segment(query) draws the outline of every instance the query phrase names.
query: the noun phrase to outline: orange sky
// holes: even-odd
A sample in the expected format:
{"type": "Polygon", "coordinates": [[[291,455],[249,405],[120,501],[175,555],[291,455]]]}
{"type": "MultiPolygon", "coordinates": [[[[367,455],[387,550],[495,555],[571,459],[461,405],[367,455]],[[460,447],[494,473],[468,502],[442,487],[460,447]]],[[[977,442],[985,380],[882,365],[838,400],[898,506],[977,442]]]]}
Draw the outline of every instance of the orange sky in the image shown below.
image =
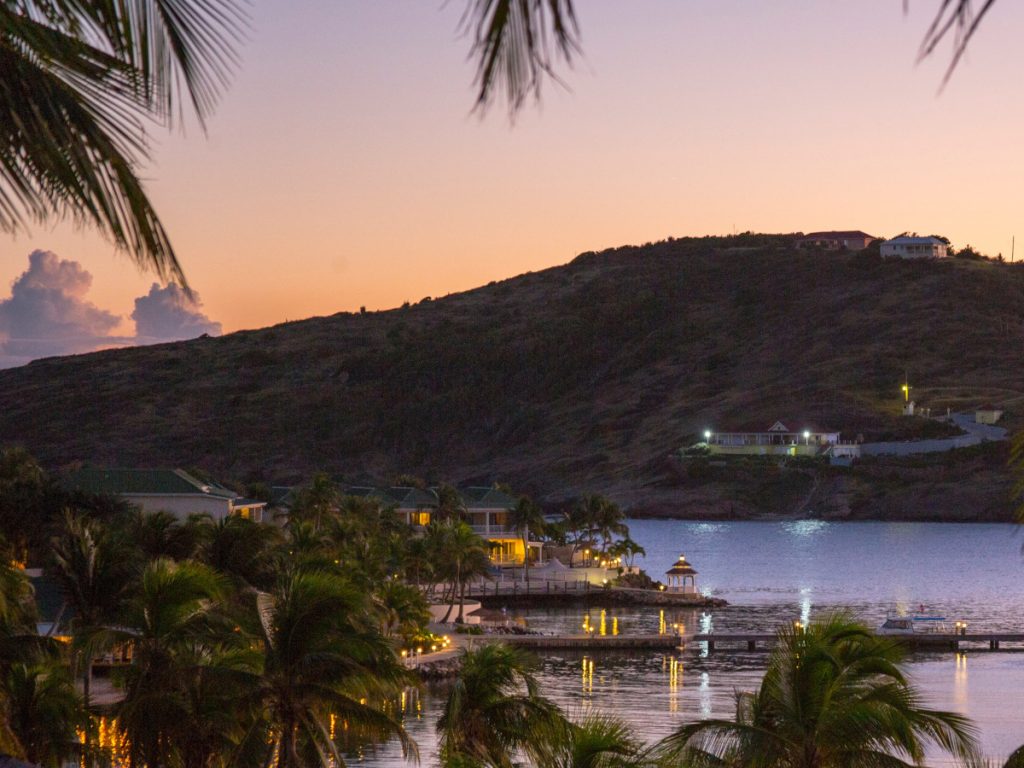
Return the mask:
{"type": "MultiPolygon", "coordinates": [[[[1024,162],[1020,149],[1023,7],[1000,0],[945,93],[936,94],[949,52],[915,67],[917,47],[938,0],[913,0],[905,18],[900,0],[860,0],[856,3],[730,0],[579,0],[585,57],[566,77],[572,92],[548,85],[541,108],[527,108],[513,127],[499,109],[482,121],[470,115],[472,66],[466,59],[468,42],[456,34],[461,1],[254,0],[254,28],[238,77],[204,135],[161,135],[148,185],[208,315],[229,331],[360,307],[383,308],[566,262],[581,251],[677,236],[749,230],[776,231],[859,228],[886,237],[907,230],[948,235],[955,243],[1009,256],[1011,235],[1024,233],[1018,225],[1024,162]]],[[[90,301],[124,317],[153,281],[93,233],[61,224],[0,241],[0,282],[6,287],[26,268],[28,252],[40,247],[78,261],[93,275],[90,301]]]]}

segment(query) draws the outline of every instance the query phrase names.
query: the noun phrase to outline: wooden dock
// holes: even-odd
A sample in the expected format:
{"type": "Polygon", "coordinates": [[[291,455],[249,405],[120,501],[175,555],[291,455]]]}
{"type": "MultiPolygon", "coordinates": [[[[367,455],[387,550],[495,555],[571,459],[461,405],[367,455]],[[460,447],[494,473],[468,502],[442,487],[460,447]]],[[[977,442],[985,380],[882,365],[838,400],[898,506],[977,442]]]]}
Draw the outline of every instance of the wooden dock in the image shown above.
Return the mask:
{"type": "MultiPolygon", "coordinates": [[[[705,649],[709,652],[762,652],[772,650],[777,640],[777,633],[719,633],[679,635],[673,633],[604,635],[589,633],[568,635],[518,634],[492,634],[472,637],[473,642],[500,642],[525,648],[592,651],[607,650],[659,650],[664,651],[705,649]]],[[[884,636],[915,650],[952,651],[978,650],[1007,651],[1024,651],[1024,633],[981,633],[951,634],[893,635],[884,636]]]]}
{"type": "MultiPolygon", "coordinates": [[[[932,634],[902,635],[885,635],[885,637],[907,646],[913,650],[945,650],[956,651],[972,649],[1007,650],[1024,650],[1024,633],[936,633],[932,634]],[[1013,643],[1012,647],[1005,646],[1013,643]]],[[[742,650],[750,651],[769,650],[773,647],[777,637],[775,633],[709,633],[688,635],[684,639],[684,644],[706,643],[708,652],[728,649],[733,651],[742,650]]]]}
{"type": "MultiPolygon", "coordinates": [[[[490,640],[497,641],[525,648],[587,650],[674,650],[681,647],[679,634],[645,634],[601,635],[594,633],[574,635],[491,635],[483,636],[490,640]]],[[[477,636],[476,640],[483,639],[477,636]]]]}

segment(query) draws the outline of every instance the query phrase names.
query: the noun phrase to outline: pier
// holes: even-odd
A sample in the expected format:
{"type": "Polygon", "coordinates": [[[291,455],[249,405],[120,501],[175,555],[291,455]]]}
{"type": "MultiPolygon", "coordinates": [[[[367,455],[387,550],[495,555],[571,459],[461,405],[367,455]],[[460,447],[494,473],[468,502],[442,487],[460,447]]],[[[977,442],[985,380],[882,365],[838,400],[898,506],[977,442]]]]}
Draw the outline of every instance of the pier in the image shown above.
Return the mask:
{"type": "Polygon", "coordinates": [[[599,635],[591,633],[576,635],[496,635],[484,636],[489,640],[494,640],[524,648],[585,650],[674,650],[681,647],[680,637],[674,634],[620,635],[599,635]]]}
{"type": "MultiPolygon", "coordinates": [[[[684,650],[706,642],[707,652],[756,652],[771,651],[777,640],[776,633],[721,633],[678,635],[672,633],[660,634],[637,634],[603,635],[590,633],[567,635],[486,635],[472,639],[487,642],[497,641],[525,648],[582,650],[684,650]]],[[[1024,651],[1024,632],[1016,633],[924,634],[911,636],[891,635],[883,636],[912,650],[953,651],[978,650],[1003,651],[1024,651]]]]}
{"type": "MultiPolygon", "coordinates": [[[[1024,632],[1012,633],[935,633],[911,635],[881,635],[913,650],[943,650],[958,651],[972,649],[1005,650],[1024,651],[1024,632]],[[1012,647],[1005,646],[1012,643],[1012,647]]],[[[771,650],[777,639],[776,633],[710,633],[688,635],[683,638],[684,646],[693,643],[707,643],[708,652],[719,650],[745,651],[771,650]]]]}

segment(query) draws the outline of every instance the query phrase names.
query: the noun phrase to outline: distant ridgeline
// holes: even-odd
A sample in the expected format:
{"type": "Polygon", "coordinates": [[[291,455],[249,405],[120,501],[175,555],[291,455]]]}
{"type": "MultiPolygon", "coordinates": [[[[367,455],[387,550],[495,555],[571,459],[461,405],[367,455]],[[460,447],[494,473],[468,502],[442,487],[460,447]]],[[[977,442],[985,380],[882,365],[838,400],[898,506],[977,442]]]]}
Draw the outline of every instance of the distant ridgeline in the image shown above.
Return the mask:
{"type": "MultiPolygon", "coordinates": [[[[339,314],[212,338],[39,361],[0,373],[0,434],[5,444],[22,444],[50,467],[80,460],[101,466],[199,466],[231,481],[292,481],[321,470],[350,477],[388,477],[404,471],[487,486],[497,477],[542,499],[568,495],[587,487],[637,510],[697,504],[696,483],[673,467],[670,457],[713,425],[771,424],[786,414],[868,439],[915,439],[922,426],[902,417],[898,385],[909,375],[919,398],[934,410],[973,408],[984,400],[1006,410],[1013,430],[1013,397],[1024,397],[1024,359],[1012,352],[1024,343],[1024,271],[1016,265],[978,259],[882,259],[878,240],[857,251],[795,246],[799,235],[744,234],[731,237],[686,238],[582,254],[568,264],[390,311],[339,314]]],[[[726,491],[720,489],[700,503],[713,509],[726,491]]]]}

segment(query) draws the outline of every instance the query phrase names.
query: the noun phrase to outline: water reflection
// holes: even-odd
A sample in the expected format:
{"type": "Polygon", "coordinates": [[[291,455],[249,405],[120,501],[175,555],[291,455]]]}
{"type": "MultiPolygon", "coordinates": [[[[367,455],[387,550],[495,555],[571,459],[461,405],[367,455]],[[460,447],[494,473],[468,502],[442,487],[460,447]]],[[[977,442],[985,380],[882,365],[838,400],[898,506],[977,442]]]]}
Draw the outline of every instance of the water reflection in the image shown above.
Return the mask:
{"type": "Polygon", "coordinates": [[[584,694],[593,694],[594,669],[594,660],[584,655],[582,662],[582,690],[584,694]]]}
{"type": "Polygon", "coordinates": [[[683,664],[681,660],[673,656],[674,657],[667,657],[668,667],[669,693],[669,704],[668,709],[670,713],[674,713],[678,712],[679,704],[679,691],[683,670],[683,664]]]}
{"type": "Polygon", "coordinates": [[[709,673],[705,671],[701,673],[700,692],[700,714],[702,719],[710,718],[712,716],[713,708],[709,673]]]}
{"type": "Polygon", "coordinates": [[[953,692],[954,696],[954,701],[960,711],[966,711],[968,700],[968,658],[966,653],[958,651],[955,655],[955,666],[953,692]]]}
{"type": "Polygon", "coordinates": [[[786,522],[782,523],[782,527],[788,533],[797,537],[804,537],[811,536],[825,532],[832,524],[822,520],[800,520],[798,521],[786,522]]]}

